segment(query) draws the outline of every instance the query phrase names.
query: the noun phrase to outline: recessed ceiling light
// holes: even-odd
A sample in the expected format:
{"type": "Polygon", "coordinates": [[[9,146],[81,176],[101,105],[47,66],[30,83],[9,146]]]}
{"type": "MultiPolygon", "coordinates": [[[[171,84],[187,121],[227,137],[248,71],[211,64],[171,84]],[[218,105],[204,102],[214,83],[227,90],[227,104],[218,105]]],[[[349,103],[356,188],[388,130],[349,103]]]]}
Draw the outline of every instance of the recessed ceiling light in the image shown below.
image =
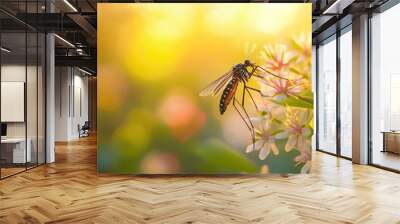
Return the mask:
{"type": "Polygon", "coordinates": [[[342,14],[344,9],[353,3],[356,0],[337,0],[327,8],[322,14],[342,14]]]}
{"type": "Polygon", "coordinates": [[[65,4],[69,6],[74,12],[78,12],[78,10],[67,0],[63,0],[65,4]]]}
{"type": "Polygon", "coordinates": [[[73,48],[75,48],[75,45],[74,45],[70,42],[60,36],[56,34],[53,35],[63,42],[73,48]]]}
{"type": "Polygon", "coordinates": [[[4,47],[1,47],[1,49],[0,47],[1,51],[8,53],[9,53],[12,51],[4,47]]]}
{"type": "Polygon", "coordinates": [[[90,76],[94,75],[93,74],[85,70],[78,67],[78,70],[84,73],[85,74],[89,75],[90,76]]]}

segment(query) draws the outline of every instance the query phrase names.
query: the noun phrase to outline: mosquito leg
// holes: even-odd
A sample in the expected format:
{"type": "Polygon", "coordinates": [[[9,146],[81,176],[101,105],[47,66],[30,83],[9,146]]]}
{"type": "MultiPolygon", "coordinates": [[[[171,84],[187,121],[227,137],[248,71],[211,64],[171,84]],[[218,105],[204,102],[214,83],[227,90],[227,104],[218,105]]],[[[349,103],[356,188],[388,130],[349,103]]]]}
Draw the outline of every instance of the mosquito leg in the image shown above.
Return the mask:
{"type": "MultiPolygon", "coordinates": [[[[259,66],[256,66],[256,69],[260,69],[265,72],[280,79],[282,79],[286,80],[290,83],[294,82],[293,81],[293,80],[282,77],[278,75],[274,74],[259,66]]],[[[273,88],[275,87],[273,86],[272,86],[263,79],[265,78],[257,74],[252,74],[252,75],[261,79],[264,83],[265,84],[273,88]]]]}
{"type": "Polygon", "coordinates": [[[259,66],[256,66],[256,69],[259,69],[269,74],[278,78],[287,80],[289,80],[285,78],[278,75],[271,73],[273,72],[268,71],[265,69],[259,66]]]}
{"type": "Polygon", "coordinates": [[[245,87],[249,90],[250,90],[254,91],[260,94],[261,96],[265,96],[261,91],[261,90],[251,87],[247,86],[245,87]]]}
{"type": "Polygon", "coordinates": [[[245,108],[243,108],[243,112],[244,111],[246,116],[249,121],[249,123],[251,127],[252,145],[253,143],[253,151],[255,151],[255,130],[254,126],[251,121],[249,116],[245,108]]]}
{"type": "Polygon", "coordinates": [[[254,99],[248,88],[250,88],[248,86],[244,85],[245,88],[244,88],[247,92],[250,97],[250,98],[254,105],[257,111],[259,111],[257,104],[256,104],[254,99]]]}
{"type": "Polygon", "coordinates": [[[260,75],[256,74],[251,75],[259,78],[262,79],[264,79],[264,77],[260,75]]]}
{"type": "Polygon", "coordinates": [[[259,75],[255,74],[252,76],[259,78],[260,80],[261,81],[266,85],[272,88],[276,88],[276,87],[272,85],[265,80],[265,79],[266,78],[259,75]]]}
{"type": "Polygon", "coordinates": [[[239,103],[235,97],[234,95],[233,100],[233,105],[235,109],[240,116],[243,121],[246,125],[248,129],[251,133],[252,134],[251,126],[249,125],[245,119],[242,114],[237,107],[235,103],[235,102],[239,103]]]}
{"type": "Polygon", "coordinates": [[[247,113],[243,107],[242,108],[245,112],[249,122],[249,124],[246,120],[242,114],[237,107],[235,103],[239,103],[239,102],[234,95],[233,100],[233,105],[235,109],[240,116],[243,121],[246,125],[251,135],[253,146],[253,152],[255,149],[255,136],[254,127],[251,122],[247,114],[247,113]]]}
{"type": "Polygon", "coordinates": [[[242,103],[241,104],[244,109],[245,104],[244,106],[244,104],[245,100],[244,102],[245,98],[246,90],[245,92],[246,88],[246,85],[244,84],[243,83],[243,88],[242,99],[242,103]]]}
{"type": "Polygon", "coordinates": [[[269,96],[262,93],[261,90],[257,89],[247,86],[246,87],[247,90],[251,90],[256,92],[260,94],[260,96],[265,97],[271,97],[273,96],[269,96]]]}
{"type": "MultiPolygon", "coordinates": [[[[255,130],[254,125],[253,125],[249,116],[244,106],[243,107],[244,103],[245,89],[244,87],[242,101],[241,106],[242,104],[242,109],[248,121],[248,123],[250,127],[252,139],[253,146],[253,150],[255,150],[255,145],[254,147],[255,139],[255,130]]],[[[237,101],[235,97],[234,100],[235,101],[237,101]]]]}

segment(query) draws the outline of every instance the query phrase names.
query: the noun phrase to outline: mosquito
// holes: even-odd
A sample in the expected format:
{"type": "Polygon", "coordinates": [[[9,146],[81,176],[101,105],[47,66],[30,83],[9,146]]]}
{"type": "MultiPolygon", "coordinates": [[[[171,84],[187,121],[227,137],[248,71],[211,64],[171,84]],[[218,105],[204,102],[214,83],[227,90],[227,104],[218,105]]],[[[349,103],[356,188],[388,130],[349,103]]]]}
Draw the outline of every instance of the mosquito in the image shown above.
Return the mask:
{"type": "Polygon", "coordinates": [[[256,72],[260,72],[277,77],[278,78],[288,80],[280,76],[276,75],[257,65],[249,60],[243,61],[245,62],[234,65],[231,70],[226,73],[211,83],[199,93],[200,96],[214,96],[219,93],[222,88],[223,90],[222,94],[220,98],[219,111],[222,116],[226,110],[231,101],[233,106],[244,122],[249,130],[251,135],[254,147],[255,139],[255,135],[254,126],[251,121],[247,111],[245,107],[245,96],[247,92],[256,109],[258,112],[258,108],[250,91],[256,92],[262,96],[264,96],[260,90],[249,86],[247,84],[250,78],[255,77],[262,79],[264,79],[264,77],[256,72]],[[236,98],[236,92],[240,83],[244,84],[243,85],[243,90],[240,103],[236,98]],[[242,109],[244,113],[241,113],[238,107],[242,109]]]}

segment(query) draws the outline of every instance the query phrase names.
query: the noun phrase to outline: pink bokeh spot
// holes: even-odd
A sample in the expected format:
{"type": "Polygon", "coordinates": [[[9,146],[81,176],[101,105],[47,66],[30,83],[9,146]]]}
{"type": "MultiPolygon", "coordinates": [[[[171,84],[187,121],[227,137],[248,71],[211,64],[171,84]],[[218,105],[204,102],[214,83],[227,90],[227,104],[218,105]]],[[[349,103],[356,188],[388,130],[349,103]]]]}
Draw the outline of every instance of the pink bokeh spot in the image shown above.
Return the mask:
{"type": "Polygon", "coordinates": [[[161,118],[164,122],[169,128],[171,132],[175,137],[181,141],[186,141],[200,130],[204,125],[206,120],[206,116],[192,100],[186,96],[182,95],[173,94],[165,98],[160,108],[159,113],[161,118]]]}
{"type": "Polygon", "coordinates": [[[141,164],[141,168],[144,173],[151,173],[164,174],[175,173],[180,171],[180,164],[178,160],[174,154],[157,152],[156,152],[149,154],[142,160],[141,164]]]}

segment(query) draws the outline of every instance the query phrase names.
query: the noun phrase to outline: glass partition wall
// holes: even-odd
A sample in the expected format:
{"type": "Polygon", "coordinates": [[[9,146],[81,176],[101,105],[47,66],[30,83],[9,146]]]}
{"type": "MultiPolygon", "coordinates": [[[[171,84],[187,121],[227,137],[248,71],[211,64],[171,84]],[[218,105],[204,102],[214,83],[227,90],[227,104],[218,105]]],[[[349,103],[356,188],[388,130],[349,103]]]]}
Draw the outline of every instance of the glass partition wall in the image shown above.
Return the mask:
{"type": "Polygon", "coordinates": [[[348,158],[352,158],[352,37],[351,26],[349,26],[343,30],[342,30],[340,38],[340,46],[339,53],[340,83],[339,91],[340,97],[340,105],[339,109],[340,113],[339,117],[340,125],[340,155],[348,158]]]}
{"type": "MultiPolygon", "coordinates": [[[[1,49],[0,64],[1,68],[0,79],[0,91],[1,95],[0,100],[1,141],[0,148],[0,178],[2,179],[15,174],[45,163],[45,56],[45,35],[24,23],[14,21],[10,15],[0,12],[0,21],[5,21],[14,23],[11,30],[7,23],[0,22],[0,45],[1,49]]],[[[39,1],[31,2],[26,6],[26,2],[21,1],[17,5],[26,12],[35,12],[31,10],[38,10],[39,7],[31,4],[38,4],[39,1]]]]}
{"type": "MultiPolygon", "coordinates": [[[[393,171],[400,172],[400,102],[397,97],[400,93],[400,68],[398,60],[398,55],[400,51],[400,34],[396,29],[398,21],[400,21],[400,4],[394,4],[383,5],[373,12],[369,20],[369,81],[369,106],[369,144],[368,163],[378,167],[393,171]]],[[[317,43],[316,57],[317,87],[317,149],[349,159],[352,157],[352,58],[352,35],[351,25],[336,33],[336,37],[331,37],[321,43],[317,43]]]]}
{"type": "Polygon", "coordinates": [[[1,165],[1,178],[26,170],[26,162],[30,162],[30,151],[25,149],[29,146],[26,140],[26,108],[25,104],[26,86],[26,32],[1,33],[1,35],[2,54],[1,59],[1,84],[0,88],[1,92],[1,105],[0,109],[1,113],[1,142],[0,146],[2,167],[1,165]]]}
{"type": "Polygon", "coordinates": [[[318,44],[316,51],[316,61],[317,65],[315,70],[317,74],[317,98],[316,102],[317,126],[317,150],[349,159],[352,157],[352,99],[352,44],[352,34],[350,25],[318,44]]]}
{"type": "Polygon", "coordinates": [[[336,36],[333,36],[319,45],[318,50],[318,106],[318,149],[324,151],[335,154],[336,152],[336,135],[337,131],[336,126],[336,80],[337,76],[336,71],[336,36]]]}
{"type": "Polygon", "coordinates": [[[399,45],[400,34],[396,28],[400,19],[400,3],[387,10],[372,16],[371,21],[371,51],[370,104],[370,139],[372,144],[370,146],[370,163],[380,167],[400,172],[400,100],[397,98],[400,94],[400,68],[398,59],[398,55],[400,51],[400,43],[399,45]]]}

